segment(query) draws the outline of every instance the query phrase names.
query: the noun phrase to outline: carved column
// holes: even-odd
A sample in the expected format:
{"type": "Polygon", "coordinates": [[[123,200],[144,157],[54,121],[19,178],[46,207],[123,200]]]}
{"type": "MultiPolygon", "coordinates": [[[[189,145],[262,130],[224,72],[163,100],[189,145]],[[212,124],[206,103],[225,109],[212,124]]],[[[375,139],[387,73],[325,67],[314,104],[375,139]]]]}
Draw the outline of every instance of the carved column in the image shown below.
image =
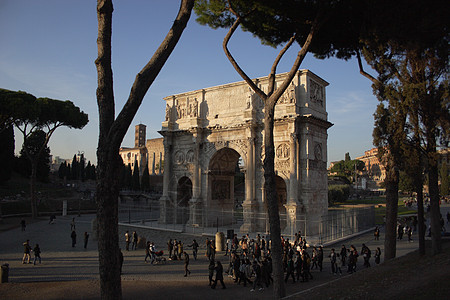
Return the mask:
{"type": "Polygon", "coordinates": [[[295,203],[299,202],[298,201],[298,192],[297,171],[297,158],[298,160],[297,154],[298,142],[296,133],[292,133],[290,139],[290,150],[291,148],[290,155],[290,179],[289,183],[290,183],[288,204],[295,203]]]}
{"type": "Polygon", "coordinates": [[[243,204],[243,211],[244,223],[241,227],[240,230],[242,233],[255,232],[257,228],[257,220],[258,204],[255,198],[255,158],[255,138],[252,130],[248,139],[247,166],[247,170],[245,179],[246,189],[246,198],[243,204]]]}
{"type": "Polygon", "coordinates": [[[201,214],[200,208],[201,200],[201,178],[200,174],[201,170],[200,163],[200,154],[201,138],[200,133],[196,132],[197,133],[193,133],[194,151],[193,172],[193,181],[192,185],[193,191],[193,195],[189,202],[190,212],[190,217],[188,223],[189,225],[199,224],[201,220],[200,218],[201,214]]]}
{"type": "Polygon", "coordinates": [[[171,218],[169,216],[171,210],[169,206],[172,201],[171,201],[169,193],[169,188],[170,180],[172,173],[172,133],[168,132],[164,132],[164,160],[165,164],[163,176],[163,194],[160,200],[160,223],[166,223],[170,222],[171,218]]]}

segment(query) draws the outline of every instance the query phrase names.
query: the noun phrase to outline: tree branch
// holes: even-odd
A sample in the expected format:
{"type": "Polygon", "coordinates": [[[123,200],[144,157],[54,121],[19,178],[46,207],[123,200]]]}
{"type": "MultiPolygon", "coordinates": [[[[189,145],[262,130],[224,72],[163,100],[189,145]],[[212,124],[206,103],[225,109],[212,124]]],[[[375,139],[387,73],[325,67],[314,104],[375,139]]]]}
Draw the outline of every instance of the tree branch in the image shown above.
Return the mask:
{"type": "Polygon", "coordinates": [[[264,102],[267,97],[267,96],[247,75],[240,67],[233,57],[229,50],[228,49],[228,45],[229,41],[237,28],[238,28],[241,22],[241,20],[240,16],[236,14],[237,17],[235,22],[234,23],[230,28],[223,41],[223,49],[228,59],[236,71],[253,90],[260,96],[264,102]]]}
{"type": "Polygon", "coordinates": [[[298,53],[293,65],[290,70],[286,79],[282,83],[278,89],[270,96],[270,105],[275,105],[278,100],[285,91],[293,79],[300,66],[308,51],[314,37],[317,32],[324,21],[323,16],[323,12],[321,8],[315,18],[313,22],[309,33],[303,45],[298,53]]]}
{"type": "Polygon", "coordinates": [[[380,82],[375,78],[371,75],[365,71],[364,70],[363,68],[361,56],[359,50],[356,51],[356,52],[360,74],[369,79],[374,84],[380,84],[380,82]]]}
{"type": "Polygon", "coordinates": [[[154,81],[176,46],[190,18],[191,13],[195,0],[182,0],[178,14],[171,28],[164,39],[149,61],[139,73],[137,74],[128,99],[111,128],[110,137],[115,145],[119,146],[140,105],[146,93],[151,85],[154,81]]]}
{"type": "Polygon", "coordinates": [[[295,33],[290,39],[288,42],[279,53],[276,58],[272,66],[269,76],[268,96],[269,96],[273,93],[275,85],[276,70],[279,63],[282,57],[287,51],[293,43],[295,41],[296,35],[295,33]]]}

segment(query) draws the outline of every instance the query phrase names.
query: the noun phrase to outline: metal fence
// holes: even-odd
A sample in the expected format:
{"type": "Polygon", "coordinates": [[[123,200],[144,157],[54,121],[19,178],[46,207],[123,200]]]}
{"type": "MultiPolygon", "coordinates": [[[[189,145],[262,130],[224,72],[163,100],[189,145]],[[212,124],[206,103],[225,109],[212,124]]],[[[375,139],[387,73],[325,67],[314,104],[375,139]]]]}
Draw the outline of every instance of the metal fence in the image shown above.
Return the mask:
{"type": "MultiPolygon", "coordinates": [[[[244,222],[244,213],[242,207],[230,210],[202,209],[196,217],[188,207],[165,208],[165,223],[162,220],[158,201],[142,204],[120,204],[119,209],[119,222],[139,226],[197,234],[214,234],[218,232],[227,232],[232,229],[235,233],[239,233],[244,222]]],[[[304,215],[291,222],[286,214],[280,214],[280,223],[283,237],[292,239],[299,230],[307,240],[314,244],[322,244],[344,238],[373,227],[375,223],[374,206],[366,206],[347,206],[329,209],[328,214],[313,220],[304,215]]],[[[267,213],[252,213],[245,216],[245,218],[251,218],[253,223],[258,225],[260,232],[252,232],[249,234],[267,234],[269,230],[269,221],[267,213]]]]}

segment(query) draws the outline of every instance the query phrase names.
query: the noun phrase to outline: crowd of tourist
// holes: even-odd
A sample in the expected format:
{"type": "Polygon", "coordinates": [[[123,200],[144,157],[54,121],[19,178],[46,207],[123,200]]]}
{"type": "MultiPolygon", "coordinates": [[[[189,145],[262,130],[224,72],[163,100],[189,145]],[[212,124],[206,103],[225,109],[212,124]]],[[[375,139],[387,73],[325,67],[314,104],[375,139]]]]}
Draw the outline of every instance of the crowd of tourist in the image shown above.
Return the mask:
{"type": "MultiPolygon", "coordinates": [[[[273,283],[272,272],[273,268],[270,248],[271,242],[259,234],[254,238],[250,238],[248,234],[239,238],[236,234],[231,238],[226,239],[224,255],[228,263],[223,265],[217,257],[215,240],[207,238],[204,247],[207,263],[209,286],[214,289],[220,283],[221,287],[225,290],[224,276],[231,278],[235,284],[247,287],[247,283],[251,287],[250,291],[253,292],[257,290],[262,291],[273,283]]],[[[300,232],[295,235],[293,242],[282,237],[283,256],[282,260],[285,282],[292,281],[292,283],[305,282],[315,279],[311,270],[324,271],[323,264],[325,254],[322,246],[310,247],[300,232]]],[[[357,270],[358,257],[363,256],[363,267],[369,268],[371,264],[372,251],[363,243],[360,253],[353,244],[348,249],[344,244],[340,250],[332,249],[326,254],[330,261],[330,274],[340,275],[344,272],[353,273],[357,270]]],[[[192,272],[188,269],[189,263],[189,257],[181,240],[169,239],[167,242],[168,260],[174,260],[184,261],[184,277],[188,276],[192,272]]],[[[152,242],[147,242],[145,261],[150,257],[154,261],[156,251],[152,242]]],[[[194,259],[197,259],[199,245],[195,239],[186,247],[191,247],[194,259]]],[[[376,264],[380,264],[381,252],[378,246],[374,254],[376,264]]],[[[375,240],[379,239],[380,232],[378,226],[374,232],[375,240]]]]}

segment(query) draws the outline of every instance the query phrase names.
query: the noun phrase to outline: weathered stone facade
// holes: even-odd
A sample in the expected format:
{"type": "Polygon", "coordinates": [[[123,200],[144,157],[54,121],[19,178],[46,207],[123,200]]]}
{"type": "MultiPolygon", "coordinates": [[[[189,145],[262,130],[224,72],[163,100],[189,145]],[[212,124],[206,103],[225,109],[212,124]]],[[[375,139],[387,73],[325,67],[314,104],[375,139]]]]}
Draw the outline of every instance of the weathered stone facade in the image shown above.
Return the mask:
{"type": "MultiPolygon", "coordinates": [[[[264,106],[261,99],[242,81],[166,97],[166,115],[160,132],[164,137],[164,187],[160,205],[161,213],[160,222],[170,223],[179,221],[180,207],[189,207],[188,224],[198,224],[202,226],[211,226],[215,221],[208,212],[215,210],[225,210],[232,209],[234,205],[234,176],[237,163],[241,158],[245,177],[245,200],[242,204],[244,223],[241,227],[242,232],[265,232],[267,224],[255,216],[264,214],[266,210],[263,186],[263,159],[264,155],[263,126],[264,106]]],[[[325,89],[328,83],[310,71],[300,70],[276,106],[274,127],[275,159],[275,169],[277,173],[277,191],[281,213],[288,214],[287,223],[281,226],[297,231],[295,219],[306,217],[314,221],[327,214],[327,130],[332,124],[327,121],[325,89]]],[[[267,91],[268,82],[266,77],[254,79],[261,89],[267,91]]],[[[281,82],[288,74],[278,74],[275,82],[281,82]]],[[[312,224],[310,228],[302,228],[310,233],[317,232],[312,224]]]]}

